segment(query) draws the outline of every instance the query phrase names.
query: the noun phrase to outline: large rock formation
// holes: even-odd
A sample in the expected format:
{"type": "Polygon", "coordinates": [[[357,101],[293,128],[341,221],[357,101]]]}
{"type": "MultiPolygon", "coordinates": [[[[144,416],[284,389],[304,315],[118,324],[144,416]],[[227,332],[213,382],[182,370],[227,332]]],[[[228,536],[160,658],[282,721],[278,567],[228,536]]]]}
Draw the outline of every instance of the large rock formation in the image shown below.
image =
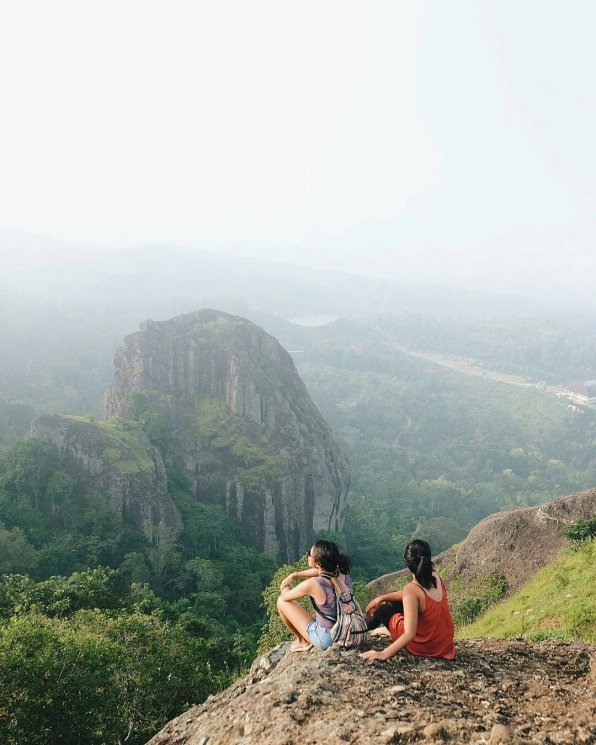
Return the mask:
{"type": "Polygon", "coordinates": [[[106,422],[137,419],[177,473],[185,474],[186,486],[198,500],[220,504],[241,523],[254,545],[293,560],[308,547],[316,531],[342,529],[348,480],[347,463],[306,390],[288,353],[269,335],[245,319],[208,309],[163,322],[145,321],[140,331],[127,337],[115,357],[117,383],[106,394],[104,413],[106,422]]]}
{"type": "MultiPolygon", "coordinates": [[[[463,542],[437,556],[435,560],[447,585],[457,576],[466,585],[483,576],[498,575],[504,578],[506,593],[514,592],[535,575],[538,570],[555,559],[558,553],[565,544],[564,532],[571,523],[596,516],[596,488],[564,497],[538,506],[496,513],[485,518],[474,527],[463,542]]],[[[391,591],[401,571],[382,576],[368,585],[375,595],[391,591]]]]}
{"type": "MultiPolygon", "coordinates": [[[[450,662],[401,654],[385,662],[367,662],[354,653],[335,650],[283,654],[287,645],[256,661],[248,677],[170,722],[148,745],[272,745],[367,743],[502,743],[595,743],[594,702],[596,695],[596,646],[558,641],[533,643],[516,640],[477,639],[457,642],[456,659],[450,662]]],[[[387,642],[373,641],[378,649],[387,642]]]]}
{"type": "Polygon", "coordinates": [[[182,522],[177,509],[168,495],[165,468],[160,454],[136,425],[128,423],[117,428],[60,415],[43,415],[33,422],[30,435],[50,443],[58,449],[64,469],[73,477],[78,492],[87,493],[96,492],[104,496],[112,508],[123,515],[128,523],[141,529],[150,542],[156,543],[167,534],[170,538],[178,535],[182,528],[182,522]]]}

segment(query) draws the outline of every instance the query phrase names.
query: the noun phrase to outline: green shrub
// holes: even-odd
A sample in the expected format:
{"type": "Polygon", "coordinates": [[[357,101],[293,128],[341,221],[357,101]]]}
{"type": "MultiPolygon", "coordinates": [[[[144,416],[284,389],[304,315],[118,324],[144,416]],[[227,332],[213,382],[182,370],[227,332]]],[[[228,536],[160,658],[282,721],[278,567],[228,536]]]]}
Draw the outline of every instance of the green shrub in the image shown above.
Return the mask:
{"type": "Polygon", "coordinates": [[[471,623],[488,608],[500,600],[504,595],[506,583],[502,575],[491,574],[478,577],[465,583],[460,579],[453,580],[449,588],[450,604],[454,621],[457,626],[471,623]]]}
{"type": "Polygon", "coordinates": [[[596,516],[586,519],[581,519],[570,525],[565,532],[565,537],[573,546],[577,546],[585,541],[590,541],[596,539],[596,516]]]}
{"type": "Polygon", "coordinates": [[[30,745],[44,745],[51,742],[75,745],[82,742],[91,744],[118,741],[117,694],[112,668],[116,650],[98,640],[94,635],[79,633],[62,622],[35,615],[29,615],[14,619],[0,631],[0,728],[2,732],[2,742],[11,745],[26,743],[30,745]]]}
{"type": "Polygon", "coordinates": [[[111,618],[99,611],[80,611],[71,619],[53,619],[33,613],[12,618],[0,631],[0,729],[2,745],[44,745],[48,743],[70,745],[101,745],[126,742],[130,745],[141,745],[169,720],[230,681],[230,674],[213,672],[224,651],[212,643],[191,637],[179,624],[165,622],[155,617],[132,613],[111,618]]]}
{"type": "Polygon", "coordinates": [[[0,616],[7,619],[16,614],[34,612],[38,612],[51,617],[68,617],[78,610],[99,608],[106,609],[114,609],[123,608],[126,598],[120,595],[119,576],[116,570],[99,567],[83,572],[77,572],[68,577],[55,576],[38,583],[24,575],[5,575],[0,580],[0,616]]]}
{"type": "MultiPolygon", "coordinates": [[[[266,614],[266,622],[263,628],[258,647],[258,653],[263,654],[277,645],[292,638],[292,636],[280,618],[276,605],[280,592],[280,585],[284,578],[292,572],[305,570],[309,566],[305,556],[293,565],[284,565],[275,572],[271,581],[263,592],[263,602],[266,614]]],[[[313,607],[307,597],[298,601],[304,608],[310,611],[313,607]]]]}

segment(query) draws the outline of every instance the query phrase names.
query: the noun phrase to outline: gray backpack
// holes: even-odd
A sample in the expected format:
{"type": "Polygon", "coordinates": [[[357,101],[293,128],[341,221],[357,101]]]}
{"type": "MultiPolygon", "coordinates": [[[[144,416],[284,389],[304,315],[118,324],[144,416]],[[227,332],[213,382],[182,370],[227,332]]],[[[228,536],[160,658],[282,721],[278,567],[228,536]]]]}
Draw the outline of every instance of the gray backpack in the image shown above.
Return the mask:
{"type": "Polygon", "coordinates": [[[325,572],[319,575],[330,580],[336,593],[336,618],[325,615],[328,620],[335,623],[330,631],[334,644],[346,649],[362,646],[368,639],[368,630],[366,620],[361,608],[352,591],[342,588],[337,578],[325,572]]]}

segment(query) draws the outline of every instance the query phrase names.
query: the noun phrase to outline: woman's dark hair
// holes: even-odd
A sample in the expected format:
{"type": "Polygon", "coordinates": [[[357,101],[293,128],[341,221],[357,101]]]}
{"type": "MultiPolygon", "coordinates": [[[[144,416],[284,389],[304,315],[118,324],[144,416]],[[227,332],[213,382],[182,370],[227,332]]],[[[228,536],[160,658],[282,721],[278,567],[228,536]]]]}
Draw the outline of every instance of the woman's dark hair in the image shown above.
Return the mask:
{"type": "Polygon", "coordinates": [[[430,546],[426,541],[419,539],[415,539],[409,543],[406,547],[404,555],[404,560],[410,572],[414,574],[417,582],[423,587],[427,589],[438,586],[436,580],[432,573],[433,569],[430,546]]]}
{"type": "Polygon", "coordinates": [[[335,542],[324,540],[317,540],[313,545],[311,552],[314,561],[320,565],[323,570],[336,575],[340,573],[345,574],[350,573],[351,567],[351,562],[349,557],[339,553],[338,547],[335,542]]]}

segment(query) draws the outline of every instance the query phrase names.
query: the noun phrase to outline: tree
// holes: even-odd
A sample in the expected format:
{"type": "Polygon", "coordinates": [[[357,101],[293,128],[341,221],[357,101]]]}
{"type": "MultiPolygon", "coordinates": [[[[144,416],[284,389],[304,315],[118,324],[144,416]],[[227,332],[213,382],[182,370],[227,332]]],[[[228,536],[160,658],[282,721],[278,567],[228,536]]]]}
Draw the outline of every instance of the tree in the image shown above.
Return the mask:
{"type": "Polygon", "coordinates": [[[28,542],[23,531],[16,527],[10,530],[6,529],[0,522],[0,575],[16,573],[26,573],[34,571],[38,562],[38,553],[28,542]]]}

